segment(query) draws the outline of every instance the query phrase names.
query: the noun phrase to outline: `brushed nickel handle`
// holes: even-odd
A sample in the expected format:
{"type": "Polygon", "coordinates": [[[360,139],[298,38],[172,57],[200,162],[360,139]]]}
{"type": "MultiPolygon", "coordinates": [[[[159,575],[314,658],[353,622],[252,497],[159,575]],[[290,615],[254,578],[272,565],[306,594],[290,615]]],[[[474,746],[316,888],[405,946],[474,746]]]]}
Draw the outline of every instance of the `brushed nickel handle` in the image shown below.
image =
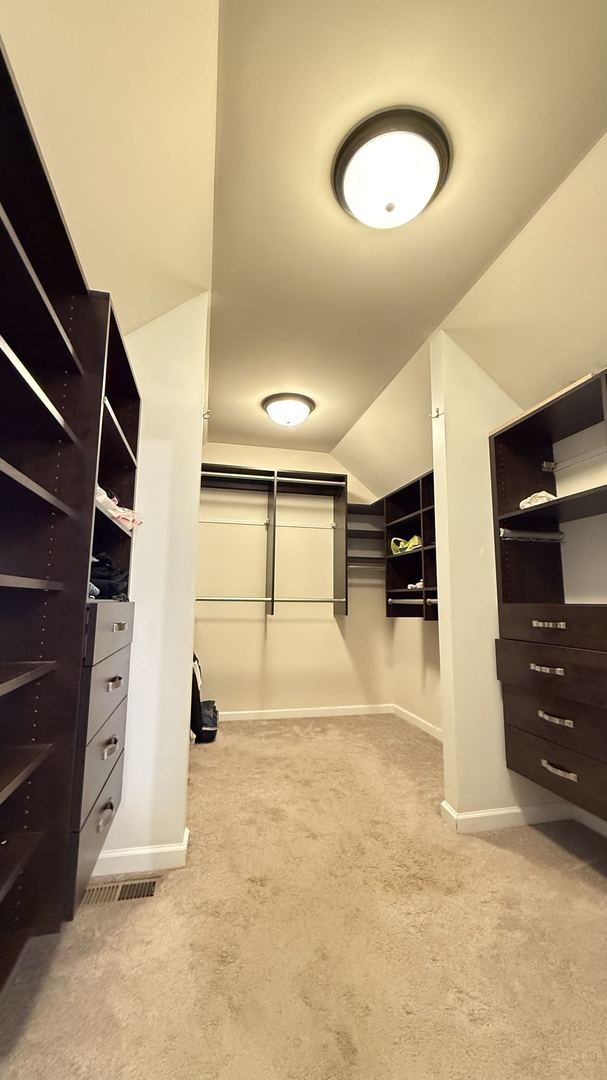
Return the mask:
{"type": "Polygon", "coordinates": [[[564,677],[565,673],[565,669],[562,667],[551,667],[532,663],[529,664],[529,670],[539,673],[564,677]]]}
{"type": "Polygon", "coordinates": [[[102,760],[106,760],[115,754],[119,745],[119,740],[117,736],[112,736],[104,745],[102,749],[102,760]]]}
{"type": "Polygon", "coordinates": [[[123,682],[123,677],[118,675],[114,677],[107,680],[107,688],[108,692],[110,692],[120,688],[123,682]]]}
{"type": "Polygon", "coordinates": [[[532,628],[543,629],[566,630],[567,626],[566,621],[546,621],[534,619],[531,622],[532,628]]]}
{"type": "Polygon", "coordinates": [[[542,758],[541,763],[542,767],[551,773],[560,778],[576,783],[578,782],[578,773],[567,771],[551,764],[547,759],[542,758]]]}
{"type": "Polygon", "coordinates": [[[109,800],[99,816],[97,824],[97,831],[101,832],[109,827],[113,819],[115,811],[115,807],[113,801],[109,800]]]}
{"type": "Polygon", "coordinates": [[[570,719],[555,716],[547,713],[543,709],[538,709],[537,713],[538,717],[553,725],[565,727],[573,729],[574,727],[574,721],[570,719]]]}
{"type": "Polygon", "coordinates": [[[112,632],[120,632],[125,631],[128,627],[128,622],[114,622],[111,628],[112,632]]]}

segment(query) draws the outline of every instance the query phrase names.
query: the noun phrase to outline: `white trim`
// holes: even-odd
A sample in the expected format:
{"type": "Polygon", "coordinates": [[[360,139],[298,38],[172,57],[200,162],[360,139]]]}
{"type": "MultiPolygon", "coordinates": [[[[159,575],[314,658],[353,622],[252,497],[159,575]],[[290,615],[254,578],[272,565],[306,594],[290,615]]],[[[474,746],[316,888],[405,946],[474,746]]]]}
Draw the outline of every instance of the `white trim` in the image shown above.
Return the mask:
{"type": "Polygon", "coordinates": [[[389,714],[393,712],[394,706],[387,704],[379,705],[360,705],[334,706],[294,709],[271,709],[248,711],[229,711],[220,713],[220,722],[238,720],[289,719],[323,717],[355,716],[379,714],[389,714]]]}
{"type": "Polygon", "coordinates": [[[607,837],[607,821],[602,820],[589,812],[579,807],[572,806],[568,806],[569,811],[566,815],[579,823],[604,837],[607,837]]]}
{"type": "Polygon", "coordinates": [[[165,871],[184,867],[186,863],[189,834],[189,830],[186,826],[182,839],[179,843],[163,845],[154,845],[102,851],[93,872],[93,878],[127,874],[136,874],[165,871]]]}
{"type": "Polygon", "coordinates": [[[405,720],[409,723],[428,734],[437,740],[442,743],[443,739],[443,734],[442,729],[412,712],[398,705],[392,705],[390,708],[393,714],[398,717],[405,720]]]}
{"type": "Polygon", "coordinates": [[[554,801],[520,807],[516,806],[500,807],[477,811],[458,813],[446,800],[441,803],[441,815],[444,820],[453,826],[458,833],[470,834],[566,819],[573,817],[572,809],[568,804],[561,801],[554,801]]]}

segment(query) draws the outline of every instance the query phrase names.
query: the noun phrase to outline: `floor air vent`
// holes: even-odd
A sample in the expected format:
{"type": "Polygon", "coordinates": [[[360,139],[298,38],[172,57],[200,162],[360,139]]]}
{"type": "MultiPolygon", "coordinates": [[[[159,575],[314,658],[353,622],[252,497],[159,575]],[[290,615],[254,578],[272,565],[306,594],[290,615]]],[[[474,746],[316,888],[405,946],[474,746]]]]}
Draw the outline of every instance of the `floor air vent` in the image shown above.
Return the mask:
{"type": "Polygon", "coordinates": [[[135,881],[130,881],[92,885],[87,888],[82,903],[87,906],[97,905],[129,900],[146,898],[154,896],[157,882],[154,878],[135,881]]]}

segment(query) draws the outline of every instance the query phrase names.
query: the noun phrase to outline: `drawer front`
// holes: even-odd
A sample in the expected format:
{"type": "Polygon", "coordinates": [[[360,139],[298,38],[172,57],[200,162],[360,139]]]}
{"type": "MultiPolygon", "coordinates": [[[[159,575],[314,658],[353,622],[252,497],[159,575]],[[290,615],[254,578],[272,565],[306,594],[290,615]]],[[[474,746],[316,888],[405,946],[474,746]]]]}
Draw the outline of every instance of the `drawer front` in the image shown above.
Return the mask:
{"type": "Polygon", "coordinates": [[[585,809],[601,818],[607,818],[607,764],[568,749],[507,724],[506,729],[506,758],[508,768],[528,778],[572,803],[585,809]]]}
{"type": "Polygon", "coordinates": [[[87,745],[112,713],[126,696],[128,691],[130,647],[126,648],[102,661],[91,668],[84,670],[84,683],[81,703],[83,712],[81,730],[84,736],[80,743],[87,745]],[[88,700],[86,694],[88,680],[88,700]]]}
{"type": "Polygon", "coordinates": [[[105,723],[91,740],[85,751],[80,751],[85,754],[80,818],[77,824],[78,828],[84,823],[96,799],[124,749],[127,706],[127,698],[124,698],[105,723]]]}
{"type": "Polygon", "coordinates": [[[504,638],[601,651],[607,651],[607,605],[529,604],[503,604],[500,610],[500,634],[504,638]]]}
{"type": "Polygon", "coordinates": [[[134,603],[105,600],[88,602],[88,610],[87,636],[84,662],[86,666],[92,666],[131,643],[133,634],[134,610],[134,603]]]}
{"type": "Polygon", "coordinates": [[[531,690],[547,692],[553,696],[580,701],[603,708],[607,708],[607,653],[500,639],[496,642],[498,678],[504,683],[527,688],[531,690]]]}
{"type": "Polygon", "coordinates": [[[559,698],[545,693],[525,690],[504,684],[502,690],[504,709],[504,718],[507,723],[567,748],[607,762],[607,711],[581,702],[559,698]]]}
{"type": "Polygon", "coordinates": [[[81,902],[83,896],[100,852],[105,842],[108,832],[121,801],[124,756],[122,754],[96,800],[81,830],[72,834],[72,843],[77,851],[75,879],[75,907],[81,902]]]}

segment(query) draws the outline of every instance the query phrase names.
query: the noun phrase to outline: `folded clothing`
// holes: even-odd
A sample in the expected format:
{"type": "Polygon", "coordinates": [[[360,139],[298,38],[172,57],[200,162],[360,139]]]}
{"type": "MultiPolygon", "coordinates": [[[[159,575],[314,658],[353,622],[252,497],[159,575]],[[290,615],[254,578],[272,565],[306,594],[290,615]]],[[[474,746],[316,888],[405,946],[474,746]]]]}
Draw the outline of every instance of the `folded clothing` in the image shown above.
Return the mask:
{"type": "Polygon", "coordinates": [[[107,554],[101,552],[97,557],[95,562],[91,566],[91,583],[98,591],[97,596],[101,599],[128,600],[128,572],[113,565],[111,557],[107,554]]]}
{"type": "Polygon", "coordinates": [[[407,585],[407,589],[410,590],[418,591],[422,589],[424,584],[422,578],[418,582],[414,583],[410,583],[407,585]]]}
{"type": "Polygon", "coordinates": [[[527,509],[556,499],[556,495],[543,491],[536,492],[525,498],[519,504],[520,509],[527,509]]]}
{"type": "Polygon", "coordinates": [[[119,505],[117,497],[109,495],[100,485],[96,485],[96,493],[95,498],[96,504],[102,508],[125,527],[130,530],[132,530],[141,524],[142,520],[135,514],[134,510],[119,505]]]}

